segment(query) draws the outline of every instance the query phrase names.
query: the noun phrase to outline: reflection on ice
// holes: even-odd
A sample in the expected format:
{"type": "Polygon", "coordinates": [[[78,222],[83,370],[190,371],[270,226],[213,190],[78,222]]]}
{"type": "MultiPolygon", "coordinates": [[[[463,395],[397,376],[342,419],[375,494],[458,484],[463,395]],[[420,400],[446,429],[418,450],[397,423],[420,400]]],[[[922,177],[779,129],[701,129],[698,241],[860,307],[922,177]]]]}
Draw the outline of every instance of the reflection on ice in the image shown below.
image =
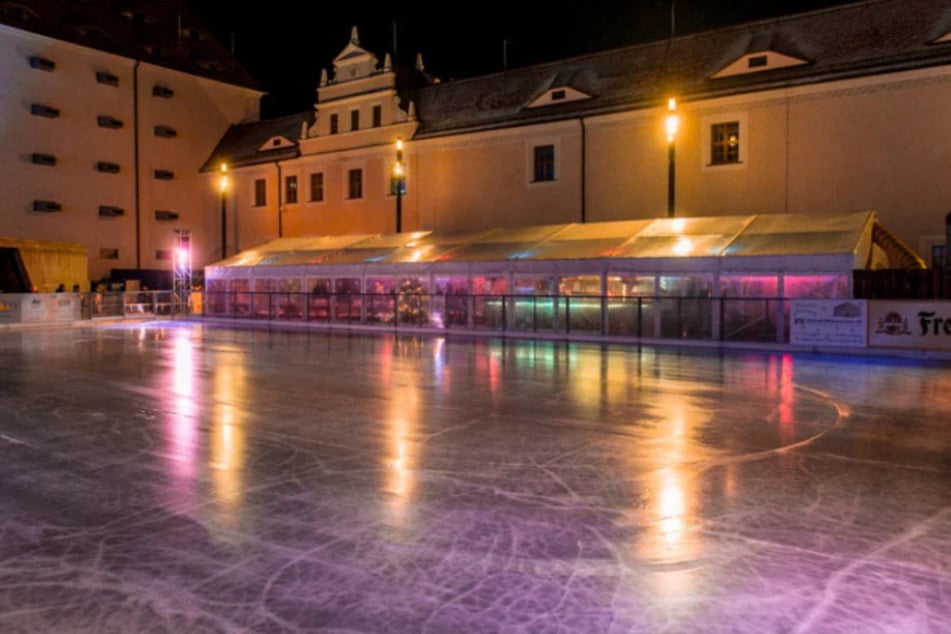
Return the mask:
{"type": "Polygon", "coordinates": [[[0,394],[0,619],[0,632],[250,631],[473,632],[843,632],[951,631],[951,390],[951,367],[778,355],[694,353],[554,343],[225,330],[164,324],[0,334],[3,390],[0,394]]]}

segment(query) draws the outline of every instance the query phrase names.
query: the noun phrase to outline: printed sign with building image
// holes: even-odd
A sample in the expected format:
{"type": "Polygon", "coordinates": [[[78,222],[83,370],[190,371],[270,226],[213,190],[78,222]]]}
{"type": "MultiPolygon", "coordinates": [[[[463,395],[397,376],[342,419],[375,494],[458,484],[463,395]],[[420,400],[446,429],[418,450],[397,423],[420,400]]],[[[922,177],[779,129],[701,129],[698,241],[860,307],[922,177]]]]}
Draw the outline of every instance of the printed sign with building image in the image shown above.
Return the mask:
{"type": "Polygon", "coordinates": [[[795,300],[791,301],[790,328],[790,343],[794,345],[827,345],[853,347],[865,347],[867,343],[867,304],[866,300],[842,299],[831,300],[795,300]]]}

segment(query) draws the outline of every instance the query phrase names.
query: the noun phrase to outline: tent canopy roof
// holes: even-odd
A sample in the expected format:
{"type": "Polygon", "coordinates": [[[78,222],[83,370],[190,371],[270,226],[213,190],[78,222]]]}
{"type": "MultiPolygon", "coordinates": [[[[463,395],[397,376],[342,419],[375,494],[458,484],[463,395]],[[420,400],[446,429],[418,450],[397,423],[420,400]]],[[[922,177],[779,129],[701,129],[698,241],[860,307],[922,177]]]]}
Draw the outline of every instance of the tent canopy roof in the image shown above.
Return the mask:
{"type": "Polygon", "coordinates": [[[660,258],[681,259],[694,257],[801,256],[839,255],[853,257],[857,268],[865,268],[876,225],[876,213],[870,210],[840,214],[774,214],[652,219],[514,227],[457,233],[423,231],[394,234],[364,234],[286,238],[275,240],[241,252],[208,268],[320,265],[477,262],[660,258]]]}

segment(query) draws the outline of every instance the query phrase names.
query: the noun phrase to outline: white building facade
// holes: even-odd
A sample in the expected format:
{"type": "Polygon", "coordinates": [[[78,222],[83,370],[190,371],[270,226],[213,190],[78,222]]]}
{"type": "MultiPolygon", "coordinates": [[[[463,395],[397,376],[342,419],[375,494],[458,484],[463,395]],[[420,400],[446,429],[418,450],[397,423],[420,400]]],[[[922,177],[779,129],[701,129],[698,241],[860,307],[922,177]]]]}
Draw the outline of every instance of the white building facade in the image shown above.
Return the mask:
{"type": "Polygon", "coordinates": [[[0,141],[6,150],[0,158],[5,177],[0,185],[0,236],[15,239],[61,241],[82,244],[88,252],[88,280],[107,278],[114,269],[172,269],[172,252],[182,231],[188,232],[196,249],[193,254],[196,267],[219,257],[206,235],[219,229],[207,212],[218,197],[198,171],[222,135],[232,124],[258,120],[261,91],[243,82],[198,75],[101,49],[54,38],[10,25],[0,25],[0,108],[4,114],[0,129],[0,141]]]}
{"type": "Polygon", "coordinates": [[[945,244],[945,217],[951,207],[951,14],[945,0],[876,0],[764,21],[464,80],[440,83],[424,73],[421,61],[404,78],[359,45],[356,34],[334,62],[334,77],[320,85],[315,111],[231,129],[204,170],[223,162],[233,165],[236,182],[230,196],[233,249],[249,248],[278,237],[394,232],[396,200],[391,184],[397,137],[404,140],[405,193],[400,197],[402,229],[453,232],[555,223],[646,219],[667,216],[693,217],[741,214],[838,213],[874,208],[881,222],[928,261],[932,246],[945,244]],[[669,97],[675,97],[679,127],[673,142],[675,150],[673,200],[669,199],[669,144],[665,130],[669,97]]]}

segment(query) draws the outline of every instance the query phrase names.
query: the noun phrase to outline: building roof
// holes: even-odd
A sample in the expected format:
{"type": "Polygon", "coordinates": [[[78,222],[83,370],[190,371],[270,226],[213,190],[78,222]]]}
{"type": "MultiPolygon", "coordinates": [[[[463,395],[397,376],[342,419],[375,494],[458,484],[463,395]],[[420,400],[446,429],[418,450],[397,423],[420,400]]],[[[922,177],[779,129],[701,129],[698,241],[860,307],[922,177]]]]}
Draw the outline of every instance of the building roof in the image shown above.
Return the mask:
{"type": "Polygon", "coordinates": [[[562,119],[662,105],[671,94],[685,101],[940,65],[951,64],[951,42],[935,43],[951,30],[951,12],[947,0],[874,0],[750,23],[523,68],[485,76],[444,83],[419,90],[415,98],[420,125],[415,138],[562,119]],[[583,90],[592,98],[535,108],[525,107],[542,91],[570,75],[588,78],[583,90]],[[770,51],[806,62],[782,68],[764,68],[714,79],[716,73],[746,55],[770,51]]]}
{"type": "MultiPolygon", "coordinates": [[[[946,0],[874,0],[755,22],[562,60],[459,81],[397,83],[402,103],[414,102],[419,123],[415,139],[473,131],[540,123],[663,105],[668,97],[676,94],[681,102],[925,67],[951,64],[951,11],[946,0]],[[746,72],[717,73],[748,56],[767,53],[784,58],[791,65],[750,69],[746,72]],[[549,99],[539,106],[539,97],[560,87],[578,91],[563,101],[549,99]]],[[[256,155],[258,134],[242,131],[248,140],[243,146],[230,131],[215,154],[234,153],[233,164],[267,161],[273,158],[256,155]]],[[[281,124],[264,121],[253,125],[264,127],[281,124]]],[[[312,111],[294,117],[313,116],[312,111]]]]}
{"type": "Polygon", "coordinates": [[[393,234],[368,234],[283,238],[244,251],[207,267],[213,269],[295,266],[379,265],[398,268],[405,264],[433,264],[587,260],[611,261],[632,260],[680,260],[695,258],[739,261],[757,257],[779,262],[822,256],[841,256],[848,268],[870,268],[873,263],[873,243],[883,252],[877,257],[886,257],[893,263],[909,257],[922,266],[920,259],[900,243],[878,244],[875,238],[881,234],[890,237],[877,223],[874,210],[839,214],[776,214],[652,219],[590,223],[576,223],[491,229],[486,231],[450,234],[427,231],[393,234]]]}
{"type": "Polygon", "coordinates": [[[257,83],[189,10],[184,0],[83,0],[79,2],[68,0],[0,0],[0,23],[29,32],[230,84],[259,90],[257,83]]]}
{"type": "Polygon", "coordinates": [[[313,122],[313,111],[261,121],[234,125],[230,127],[202,167],[200,171],[212,171],[217,169],[221,163],[227,163],[231,168],[290,159],[299,155],[299,140],[301,136],[302,124],[313,122]],[[267,143],[275,139],[284,139],[290,142],[266,147],[267,143]]]}

